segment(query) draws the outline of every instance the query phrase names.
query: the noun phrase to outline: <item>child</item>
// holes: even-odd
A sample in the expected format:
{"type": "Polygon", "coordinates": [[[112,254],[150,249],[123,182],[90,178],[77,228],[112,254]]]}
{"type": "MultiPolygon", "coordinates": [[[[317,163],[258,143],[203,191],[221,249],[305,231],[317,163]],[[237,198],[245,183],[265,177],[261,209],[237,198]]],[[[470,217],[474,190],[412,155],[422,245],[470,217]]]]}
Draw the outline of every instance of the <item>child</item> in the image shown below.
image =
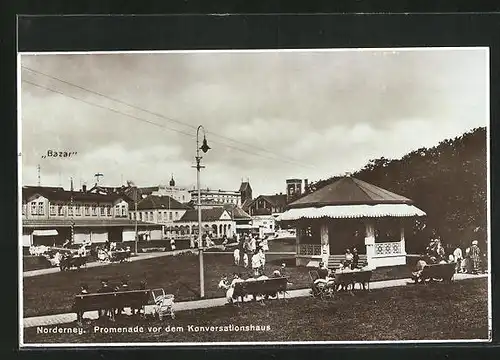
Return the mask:
{"type": "Polygon", "coordinates": [[[247,253],[244,253],[243,258],[243,263],[245,268],[247,268],[249,264],[249,261],[247,253]]]}
{"type": "Polygon", "coordinates": [[[238,248],[236,248],[233,253],[234,261],[234,263],[237,267],[240,263],[240,249],[238,248]]]}

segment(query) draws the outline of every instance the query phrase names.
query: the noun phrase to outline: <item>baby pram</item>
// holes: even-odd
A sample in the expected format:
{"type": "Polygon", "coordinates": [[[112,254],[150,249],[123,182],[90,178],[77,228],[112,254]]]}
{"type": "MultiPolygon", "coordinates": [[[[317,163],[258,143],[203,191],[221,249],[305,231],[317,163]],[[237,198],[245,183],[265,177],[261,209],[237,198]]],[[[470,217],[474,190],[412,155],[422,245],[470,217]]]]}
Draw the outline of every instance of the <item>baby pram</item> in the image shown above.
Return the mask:
{"type": "Polygon", "coordinates": [[[164,289],[155,289],[150,293],[152,293],[154,302],[154,311],[153,316],[158,317],[160,321],[165,316],[170,316],[173,320],[175,317],[173,306],[174,306],[174,298],[175,298],[173,294],[165,294],[164,289]]]}

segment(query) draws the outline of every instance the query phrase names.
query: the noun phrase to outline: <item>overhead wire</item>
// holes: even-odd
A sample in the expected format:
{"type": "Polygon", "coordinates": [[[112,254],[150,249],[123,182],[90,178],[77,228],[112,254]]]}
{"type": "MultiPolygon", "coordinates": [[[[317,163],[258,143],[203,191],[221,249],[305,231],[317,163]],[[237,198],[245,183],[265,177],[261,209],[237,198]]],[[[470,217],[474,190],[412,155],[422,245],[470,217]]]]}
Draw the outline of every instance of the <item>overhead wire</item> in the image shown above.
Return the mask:
{"type": "MultiPolygon", "coordinates": [[[[110,111],[117,114],[121,115],[146,123],[178,133],[195,139],[195,134],[184,131],[177,129],[152,121],[133,115],[120,111],[110,107],[98,104],[73,96],[61,91],[24,79],[22,79],[22,83],[23,82],[42,89],[82,102],[95,107],[110,111]]],[[[272,160],[277,160],[290,163],[296,165],[304,167],[311,167],[304,164],[298,163],[294,161],[284,158],[279,158],[267,156],[267,155],[250,151],[247,149],[242,149],[231,145],[213,141],[213,142],[224,146],[241,152],[246,154],[250,154],[272,160]]]]}
{"type": "MultiPolygon", "coordinates": [[[[156,112],[151,111],[136,105],[128,103],[119,99],[106,95],[102,93],[65,80],[25,66],[20,66],[24,69],[33,73],[41,75],[79,89],[93,94],[129,107],[152,115],[180,125],[188,127],[196,131],[197,127],[193,125],[164,115],[156,112]]],[[[222,135],[210,131],[206,131],[207,133],[229,141],[243,145],[275,156],[277,159],[305,167],[312,168],[311,164],[306,164],[289,157],[271,151],[262,147],[250,144],[222,135]]],[[[248,150],[244,150],[224,143],[214,142],[236,150],[248,152],[248,150]]],[[[146,121],[149,123],[155,125],[160,126],[162,125],[151,121],[146,121]]],[[[255,152],[251,154],[262,156],[261,154],[256,154],[255,152]]],[[[263,157],[271,159],[268,155],[263,157]]],[[[168,129],[175,131],[171,128],[165,127],[168,129]]]]}

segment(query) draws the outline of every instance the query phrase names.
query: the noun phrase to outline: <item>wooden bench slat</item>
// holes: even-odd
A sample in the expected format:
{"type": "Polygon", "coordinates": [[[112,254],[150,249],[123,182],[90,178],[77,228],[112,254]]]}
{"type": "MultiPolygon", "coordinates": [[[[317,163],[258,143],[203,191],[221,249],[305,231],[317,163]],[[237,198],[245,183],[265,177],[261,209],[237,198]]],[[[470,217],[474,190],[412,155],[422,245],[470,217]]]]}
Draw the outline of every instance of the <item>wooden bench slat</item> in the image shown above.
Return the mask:
{"type": "Polygon", "coordinates": [[[286,291],[288,282],[287,278],[281,277],[279,278],[273,278],[262,280],[248,281],[244,281],[236,283],[234,290],[233,297],[240,297],[248,295],[261,294],[273,294],[286,291]]]}
{"type": "Polygon", "coordinates": [[[151,298],[151,290],[131,290],[129,291],[123,291],[104,293],[81,294],[75,295],[74,303],[73,307],[75,311],[88,311],[109,308],[137,307],[141,307],[148,304],[151,298]]]}

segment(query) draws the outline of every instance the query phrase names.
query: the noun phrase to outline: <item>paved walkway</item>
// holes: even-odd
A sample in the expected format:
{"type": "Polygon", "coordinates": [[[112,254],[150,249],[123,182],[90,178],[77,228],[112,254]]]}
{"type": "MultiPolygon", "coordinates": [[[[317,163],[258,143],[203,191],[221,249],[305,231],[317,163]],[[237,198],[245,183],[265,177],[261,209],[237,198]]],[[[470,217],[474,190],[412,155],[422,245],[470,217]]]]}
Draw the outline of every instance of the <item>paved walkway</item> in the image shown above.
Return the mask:
{"type": "MultiPolygon", "coordinates": [[[[65,313],[67,314],[62,314],[25,318],[23,320],[23,325],[26,329],[28,327],[47,326],[76,322],[76,313],[65,313]]],[[[224,306],[226,302],[226,298],[214,298],[192,301],[180,302],[174,304],[174,311],[176,312],[189,310],[224,306]]],[[[377,289],[404,286],[411,282],[410,278],[401,279],[380,281],[370,283],[370,289],[377,289]]],[[[288,291],[287,298],[293,298],[310,296],[310,289],[298,289],[288,291]]],[[[477,278],[484,278],[488,276],[487,274],[474,275],[470,274],[456,274],[454,278],[455,281],[477,278]]],[[[94,320],[97,319],[98,315],[97,311],[85,312],[85,318],[94,320]]],[[[153,309],[153,306],[146,306],[146,313],[152,313],[153,309]]]]}
{"type": "MultiPolygon", "coordinates": [[[[195,249],[181,249],[181,250],[158,252],[141,253],[136,256],[131,257],[129,261],[136,261],[149,259],[166,256],[178,255],[183,253],[187,253],[191,252],[197,254],[199,250],[195,249]]],[[[59,267],[54,267],[52,268],[42,269],[23,272],[23,277],[30,277],[43,275],[60,272],[59,267]]],[[[86,267],[89,268],[109,265],[109,262],[100,262],[97,261],[93,262],[86,263],[86,267]]]]}

